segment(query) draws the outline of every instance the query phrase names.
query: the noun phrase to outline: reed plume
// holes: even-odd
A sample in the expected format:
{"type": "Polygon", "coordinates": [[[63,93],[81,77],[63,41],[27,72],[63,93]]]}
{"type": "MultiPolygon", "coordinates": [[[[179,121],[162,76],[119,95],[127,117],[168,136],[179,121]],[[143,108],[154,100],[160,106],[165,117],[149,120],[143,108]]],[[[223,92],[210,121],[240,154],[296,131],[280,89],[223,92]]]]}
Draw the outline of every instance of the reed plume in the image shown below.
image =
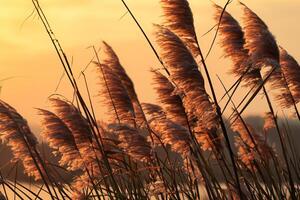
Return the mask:
{"type": "MultiPolygon", "coordinates": [[[[72,199],[87,199],[86,194],[82,191],[88,190],[91,188],[96,189],[98,184],[102,183],[105,178],[110,175],[101,158],[99,154],[99,160],[96,159],[91,162],[87,162],[85,165],[86,169],[81,175],[75,177],[71,184],[72,192],[72,199]]],[[[112,172],[116,174],[122,168],[121,163],[125,162],[124,159],[124,154],[118,145],[120,143],[116,137],[114,133],[111,133],[103,127],[103,123],[102,126],[98,125],[101,130],[101,135],[104,154],[105,154],[108,160],[112,172]]],[[[83,155],[83,159],[86,157],[83,155]]]]}
{"type": "MultiPolygon", "coordinates": [[[[189,113],[185,108],[182,99],[184,95],[179,91],[178,91],[174,85],[167,77],[157,70],[150,70],[153,74],[154,88],[158,96],[158,100],[159,102],[162,106],[163,110],[167,116],[167,118],[176,123],[184,127],[189,129],[189,128],[193,129],[196,125],[197,121],[197,117],[190,111],[189,113]]],[[[146,106],[145,103],[144,106],[146,106]]]]}
{"type": "Polygon", "coordinates": [[[261,69],[263,66],[272,64],[272,67],[277,62],[269,58],[270,57],[267,53],[267,51],[263,54],[261,54],[263,50],[267,49],[266,45],[271,45],[271,47],[274,42],[276,46],[275,39],[269,31],[264,23],[256,14],[243,4],[241,3],[244,7],[244,27],[242,28],[237,20],[229,13],[225,11],[219,6],[215,4],[215,20],[219,22],[220,16],[223,12],[223,15],[219,28],[219,32],[221,37],[221,47],[224,49],[225,57],[229,57],[233,63],[233,67],[230,72],[237,77],[243,77],[242,79],[244,86],[249,87],[254,87],[258,85],[262,80],[261,73],[261,69]],[[254,35],[261,32],[265,33],[261,38],[254,35]],[[268,36],[268,40],[271,42],[263,41],[265,36],[268,36]]]}
{"type": "Polygon", "coordinates": [[[117,135],[113,132],[110,129],[110,124],[104,123],[106,122],[100,122],[102,123],[98,123],[98,127],[99,127],[101,131],[100,132],[102,140],[103,149],[110,163],[113,170],[114,170],[114,167],[118,165],[120,161],[123,161],[124,155],[122,149],[121,150],[119,146],[120,142],[118,139],[118,135],[117,135]]]}
{"type": "MultiPolygon", "coordinates": [[[[286,74],[285,76],[283,67],[280,65],[272,74],[269,79],[269,82],[272,89],[273,93],[275,97],[275,100],[281,108],[289,108],[295,106],[296,101],[295,100],[289,87],[289,85],[286,78],[286,74]]],[[[280,58],[282,57],[280,54],[280,58]]]]}
{"type": "Polygon", "coordinates": [[[53,107],[55,111],[55,114],[58,116],[71,132],[74,138],[75,143],[79,151],[82,156],[84,155],[84,160],[88,162],[94,162],[96,158],[96,155],[92,152],[94,152],[93,143],[93,136],[89,124],[82,114],[80,112],[74,105],[67,101],[56,98],[50,98],[49,100],[53,107]]]}
{"type": "Polygon", "coordinates": [[[125,124],[110,124],[109,127],[111,132],[114,132],[118,137],[119,142],[121,142],[117,145],[122,149],[124,153],[128,155],[134,160],[138,162],[140,161],[145,162],[147,162],[151,160],[151,149],[150,145],[146,140],[139,132],[137,129],[132,127],[125,124]]]}
{"type": "Polygon", "coordinates": [[[111,46],[110,46],[105,42],[103,42],[103,49],[105,56],[105,57],[103,60],[103,65],[105,65],[113,71],[121,80],[123,84],[128,92],[128,94],[132,100],[138,98],[135,96],[137,96],[135,92],[134,85],[132,81],[127,74],[125,70],[121,64],[119,59],[117,55],[114,51],[111,46]]]}
{"type": "Polygon", "coordinates": [[[167,117],[167,118],[184,127],[188,127],[187,122],[187,120],[184,106],[182,101],[179,95],[176,94],[175,87],[169,80],[168,78],[158,71],[156,70],[152,70],[154,83],[154,90],[155,88],[157,95],[158,93],[158,100],[162,106],[165,113],[166,113],[167,117]]]}
{"type": "Polygon", "coordinates": [[[180,38],[168,29],[158,25],[155,25],[156,30],[155,35],[156,33],[157,42],[161,50],[160,53],[161,57],[163,60],[170,73],[170,79],[176,86],[176,91],[183,95],[183,103],[185,108],[188,113],[192,113],[198,118],[197,125],[197,132],[202,133],[208,134],[210,139],[214,141],[218,138],[217,134],[217,130],[219,122],[216,114],[216,110],[208,95],[205,90],[204,84],[204,80],[201,74],[193,57],[189,51],[180,38]]]}
{"type": "Polygon", "coordinates": [[[279,61],[279,52],[277,44],[275,38],[269,30],[267,25],[249,8],[244,4],[240,3],[243,8],[244,13],[243,18],[244,25],[243,28],[245,33],[244,35],[246,43],[244,47],[249,51],[249,55],[252,61],[261,66],[265,65],[266,66],[271,66],[276,65],[279,61]]]}
{"type": "Polygon", "coordinates": [[[259,158],[266,162],[267,161],[274,156],[275,156],[275,153],[272,147],[268,145],[263,137],[257,133],[256,132],[252,126],[244,122],[242,118],[236,113],[237,116],[235,117],[234,121],[231,125],[231,129],[239,134],[238,137],[235,137],[235,145],[236,145],[238,149],[238,153],[241,160],[249,169],[254,169],[253,162],[256,159],[260,160],[259,159],[259,158]],[[260,157],[257,156],[258,153],[260,157]]]}
{"type": "MultiPolygon", "coordinates": [[[[241,2],[244,11],[243,20],[243,28],[239,24],[228,12],[224,11],[219,30],[221,37],[221,45],[225,53],[225,57],[229,57],[233,62],[234,66],[231,73],[238,77],[242,77],[243,82],[245,87],[255,87],[260,84],[262,80],[261,71],[262,67],[274,66],[279,68],[279,51],[275,39],[264,22],[251,10],[241,2]]],[[[219,20],[221,14],[223,9],[215,4],[216,15],[215,13],[215,20],[219,20]]]]}
{"type": "Polygon", "coordinates": [[[240,138],[235,138],[235,145],[237,146],[238,152],[238,156],[240,160],[247,168],[251,170],[255,170],[254,164],[253,163],[255,159],[255,150],[254,152],[253,148],[247,148],[247,147],[244,143],[240,138]]]}
{"type": "MultiPolygon", "coordinates": [[[[188,130],[184,127],[167,118],[167,117],[163,111],[162,108],[157,105],[147,103],[147,104],[143,103],[143,109],[146,113],[148,122],[151,128],[159,137],[159,138],[164,145],[170,145],[171,149],[175,152],[179,153],[180,154],[184,157],[190,154],[190,139],[188,130]]],[[[161,145],[159,144],[161,143],[156,141],[157,145],[161,145]]]]}
{"type": "Polygon", "coordinates": [[[190,154],[190,140],[188,130],[184,127],[170,120],[166,119],[162,120],[153,120],[150,124],[151,128],[157,133],[159,133],[160,136],[161,134],[162,141],[166,144],[170,145],[172,150],[177,153],[178,153],[184,157],[190,154]]]}
{"type": "Polygon", "coordinates": [[[247,83],[251,85],[252,80],[255,80],[260,75],[255,73],[255,71],[250,70],[246,71],[248,67],[248,50],[244,48],[245,42],[244,33],[238,21],[234,18],[228,12],[223,10],[223,8],[215,4],[215,13],[214,17],[215,21],[219,22],[220,17],[223,11],[223,14],[219,28],[220,44],[224,51],[224,56],[230,58],[233,63],[233,67],[230,72],[237,77],[241,77],[245,73],[243,81],[247,86],[247,83]]]}
{"type": "Polygon", "coordinates": [[[162,7],[164,20],[163,25],[165,26],[181,38],[182,40],[192,53],[195,59],[199,54],[199,50],[197,44],[196,31],[195,31],[193,15],[191,9],[187,0],[161,0],[160,2],[162,7]]]}
{"type": "Polygon", "coordinates": [[[40,172],[37,167],[41,167],[39,162],[37,161],[37,157],[36,152],[32,149],[37,147],[38,142],[35,136],[31,131],[28,125],[26,120],[12,107],[0,99],[0,138],[2,142],[7,144],[11,149],[13,156],[12,162],[18,162],[18,161],[22,162],[25,172],[28,176],[32,176],[36,180],[40,180],[41,176],[40,172]]]}
{"type": "MultiPolygon", "coordinates": [[[[158,25],[155,25],[156,30],[155,35],[156,33],[157,42],[161,50],[160,54],[170,73],[170,79],[175,83],[176,87],[176,91],[183,94],[185,96],[183,98],[186,103],[185,105],[190,105],[189,108],[191,109],[195,109],[195,113],[197,113],[197,116],[201,118],[201,115],[206,114],[211,114],[212,110],[215,110],[212,108],[212,104],[209,100],[209,97],[205,90],[204,85],[204,80],[202,76],[197,67],[197,65],[194,59],[186,47],[183,43],[181,39],[168,29],[158,25]]],[[[208,127],[216,125],[213,123],[207,123],[208,127]]]]}
{"type": "MultiPolygon", "coordinates": [[[[92,189],[93,185],[91,179],[94,181],[93,179],[95,179],[94,174],[92,178],[87,172],[84,172],[82,175],[75,177],[71,184],[72,192],[72,200],[82,200],[87,199],[86,195],[85,195],[84,191],[86,191],[91,187],[92,189]]],[[[90,167],[89,167],[90,169],[92,168],[90,167]]]]}
{"type": "Polygon", "coordinates": [[[38,109],[38,114],[42,116],[42,124],[43,130],[41,134],[45,139],[48,143],[51,148],[55,150],[53,153],[55,154],[60,154],[61,156],[59,163],[62,166],[68,166],[67,170],[76,170],[82,168],[82,160],[73,135],[69,128],[65,125],[63,121],[53,113],[49,111],[41,109],[38,109]]]}
{"type": "Polygon", "coordinates": [[[281,68],[277,68],[272,74],[269,79],[269,83],[272,89],[275,100],[281,108],[289,108],[293,106],[294,104],[294,100],[290,90],[286,81],[283,73],[281,68]]]}
{"type": "Polygon", "coordinates": [[[139,101],[135,90],[134,85],[131,79],[124,68],[121,64],[119,59],[117,55],[114,51],[112,47],[105,42],[103,42],[103,50],[105,54],[106,58],[104,59],[103,60],[103,64],[109,67],[118,77],[121,81],[127,92],[133,105],[135,117],[138,122],[141,123],[145,120],[144,119],[142,115],[139,101]]]}
{"type": "MultiPolygon", "coordinates": [[[[74,179],[71,185],[72,190],[72,199],[79,200],[87,198],[85,193],[83,191],[90,188],[96,188],[95,183],[99,183],[103,181],[100,179],[102,179],[109,175],[109,173],[104,165],[101,160],[95,161],[87,163],[85,167],[86,167],[86,171],[82,174],[74,178],[74,179]]],[[[118,145],[120,144],[115,134],[108,131],[108,126],[110,125],[105,125],[102,123],[98,125],[101,130],[101,134],[103,149],[104,153],[108,159],[110,167],[114,173],[118,172],[123,167],[120,163],[124,162],[124,154],[118,145]]],[[[83,158],[86,156],[84,154],[83,158]]]]}
{"type": "Polygon", "coordinates": [[[161,119],[166,117],[166,116],[161,106],[155,104],[149,103],[142,103],[142,107],[144,112],[145,112],[146,116],[150,119],[147,121],[150,121],[156,119],[161,119]]]}
{"type": "Polygon", "coordinates": [[[72,182],[71,186],[74,191],[82,191],[84,188],[89,187],[93,184],[93,182],[101,177],[101,170],[102,166],[99,160],[102,155],[96,144],[95,139],[93,136],[89,122],[87,120],[74,105],[66,100],[64,100],[57,98],[50,98],[49,100],[55,111],[54,113],[58,116],[60,120],[64,123],[71,132],[73,136],[76,145],[79,151],[82,161],[82,167],[83,173],[80,177],[82,182],[79,182],[77,178],[72,182]]]}
{"type": "Polygon", "coordinates": [[[251,125],[244,123],[244,122],[241,118],[241,117],[236,114],[236,117],[231,125],[231,129],[235,132],[238,132],[240,136],[240,137],[249,147],[254,148],[255,146],[255,142],[260,141],[261,138],[259,136],[255,131],[251,125]],[[253,136],[254,142],[252,139],[249,135],[249,133],[253,136]]]}
{"type": "Polygon", "coordinates": [[[298,63],[284,48],[280,47],[280,63],[281,69],[284,75],[286,81],[288,85],[290,91],[296,104],[297,103],[300,102],[300,67],[298,63]]]}
{"type": "MultiPolygon", "coordinates": [[[[92,131],[89,123],[87,120],[74,105],[67,101],[56,98],[50,98],[49,100],[53,106],[56,114],[67,127],[71,132],[74,138],[75,143],[79,151],[81,158],[83,161],[82,165],[84,173],[79,177],[75,179],[72,184],[72,188],[76,191],[80,191],[86,187],[92,187],[95,181],[108,174],[107,167],[103,164],[102,159],[103,155],[99,148],[91,131],[92,131]]],[[[110,150],[112,145],[108,145],[109,143],[104,138],[103,143],[104,152],[110,160],[116,152],[110,150]]]]}
{"type": "Polygon", "coordinates": [[[120,123],[130,124],[133,126],[135,126],[134,108],[128,92],[127,92],[126,88],[123,83],[119,77],[108,65],[96,63],[97,69],[102,76],[100,79],[100,83],[101,87],[100,94],[103,97],[105,105],[108,107],[110,116],[112,117],[111,121],[114,123],[116,121],[120,123]]]}

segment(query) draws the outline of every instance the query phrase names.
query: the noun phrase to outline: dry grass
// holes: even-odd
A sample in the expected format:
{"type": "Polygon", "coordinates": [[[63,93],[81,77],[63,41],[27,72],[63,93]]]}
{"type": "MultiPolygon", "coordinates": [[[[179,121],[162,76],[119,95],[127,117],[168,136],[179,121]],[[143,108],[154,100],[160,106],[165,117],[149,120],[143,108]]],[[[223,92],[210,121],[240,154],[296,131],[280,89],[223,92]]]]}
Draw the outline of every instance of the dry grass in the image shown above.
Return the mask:
{"type": "MultiPolygon", "coordinates": [[[[254,99],[262,88],[270,110],[265,114],[263,129],[255,130],[243,117],[241,113],[247,106],[242,109],[237,108],[231,98],[235,93],[229,94],[225,87],[228,102],[232,107],[234,113],[226,127],[222,117],[223,108],[219,107],[209,75],[197,38],[193,21],[193,15],[187,0],[161,0],[164,21],[162,25],[154,25],[156,41],[158,48],[157,52],[130,9],[131,15],[140,27],[165,70],[152,69],[154,88],[157,93],[159,105],[140,102],[133,83],[112,47],[103,41],[104,59],[100,59],[95,50],[94,66],[99,73],[100,87],[99,93],[110,117],[106,122],[98,123],[93,108],[86,106],[91,99],[82,96],[65,53],[56,39],[38,2],[33,1],[37,12],[50,36],[60,58],[66,74],[74,90],[74,103],[60,97],[51,97],[49,101],[53,111],[38,108],[38,113],[41,117],[43,130],[41,134],[58,160],[57,164],[48,161],[37,147],[38,142],[24,118],[13,108],[3,101],[0,102],[0,140],[11,148],[13,155],[12,162],[21,162],[28,176],[32,176],[48,188],[40,190],[48,194],[48,199],[203,199],[204,194],[210,199],[300,199],[299,181],[300,167],[298,152],[292,142],[292,133],[279,122],[264,83],[270,84],[275,92],[275,99],[280,109],[293,107],[300,120],[296,104],[300,101],[300,69],[297,61],[282,48],[277,46],[277,42],[265,23],[247,5],[241,4],[244,14],[242,25],[220,6],[215,5],[215,19],[218,23],[220,46],[224,51],[225,57],[231,59],[233,66],[230,72],[244,83],[244,87],[257,88],[250,98],[254,99]],[[270,144],[269,137],[275,130],[281,145],[275,147],[270,144]],[[208,93],[205,88],[205,78],[209,80],[213,98],[208,93]],[[60,172],[72,176],[72,181],[64,181],[60,172]],[[263,68],[270,71],[269,79],[264,79],[263,68]],[[204,67],[206,77],[199,70],[204,67]],[[230,144],[229,136],[234,139],[230,144]]],[[[8,199],[7,191],[12,191],[18,197],[24,196],[30,200],[32,194],[38,199],[40,192],[33,192],[25,187],[17,191],[18,180],[13,181],[6,179],[0,172],[3,191],[0,195],[0,199],[8,199]]],[[[235,90],[240,88],[238,83],[235,90]]]]}

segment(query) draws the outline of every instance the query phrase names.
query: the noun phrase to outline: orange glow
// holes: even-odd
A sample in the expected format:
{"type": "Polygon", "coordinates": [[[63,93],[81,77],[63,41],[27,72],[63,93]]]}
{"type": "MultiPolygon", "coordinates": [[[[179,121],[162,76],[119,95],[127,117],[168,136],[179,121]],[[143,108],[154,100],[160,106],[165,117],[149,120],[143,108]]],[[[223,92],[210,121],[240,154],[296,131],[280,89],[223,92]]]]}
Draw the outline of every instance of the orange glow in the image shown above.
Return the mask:
{"type": "MultiPolygon", "coordinates": [[[[92,45],[98,46],[102,40],[107,41],[118,54],[122,63],[134,81],[140,101],[155,102],[155,95],[152,89],[150,69],[160,67],[154,55],[145,40],[129,15],[125,15],[125,9],[120,1],[104,0],[42,0],[40,1],[56,35],[61,42],[68,56],[73,62],[73,67],[75,74],[79,74],[93,56],[91,49],[86,48],[92,45]]],[[[16,77],[4,82],[0,82],[3,86],[0,97],[18,109],[31,124],[38,124],[37,115],[34,107],[47,107],[47,97],[53,94],[63,70],[61,66],[50,41],[38,17],[34,14],[30,15],[34,9],[30,0],[5,0],[1,3],[0,12],[0,79],[12,76],[16,77]]],[[[257,1],[245,0],[244,2],[259,15],[268,25],[270,29],[276,37],[279,44],[283,46],[299,61],[300,59],[299,42],[300,28],[297,24],[300,18],[300,0],[271,0],[257,1]]],[[[161,19],[159,0],[126,0],[152,40],[152,23],[159,23],[161,19]]],[[[227,87],[234,82],[233,78],[228,76],[227,72],[230,67],[230,61],[221,58],[222,52],[216,43],[207,61],[207,62],[219,96],[223,95],[223,90],[215,75],[218,74],[223,80],[227,87]]],[[[194,13],[195,23],[199,37],[214,25],[212,6],[210,0],[189,0],[194,13]]],[[[86,72],[93,95],[97,95],[97,78],[91,65],[86,72]]],[[[71,99],[72,93],[65,77],[57,92],[71,99]]],[[[207,52],[214,33],[214,31],[209,34],[200,38],[200,42],[204,52],[207,52]]],[[[263,113],[261,101],[257,100],[248,108],[248,114],[263,113]]],[[[241,13],[235,0],[229,7],[233,15],[239,18],[241,13]]],[[[105,117],[102,109],[98,109],[99,118],[105,117]]],[[[96,107],[101,108],[96,96],[94,100],[96,107]]],[[[224,5],[226,1],[216,0],[217,4],[224,5]]],[[[83,87],[83,82],[81,78],[80,82],[83,87]]]]}

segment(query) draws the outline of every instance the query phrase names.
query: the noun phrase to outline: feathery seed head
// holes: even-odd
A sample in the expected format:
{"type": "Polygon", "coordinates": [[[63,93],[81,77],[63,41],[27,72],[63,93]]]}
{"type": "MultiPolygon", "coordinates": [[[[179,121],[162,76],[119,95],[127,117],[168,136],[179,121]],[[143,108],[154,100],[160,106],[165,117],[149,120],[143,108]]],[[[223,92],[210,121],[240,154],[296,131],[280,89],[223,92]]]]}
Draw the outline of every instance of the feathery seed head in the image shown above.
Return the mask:
{"type": "Polygon", "coordinates": [[[64,166],[64,165],[68,166],[68,170],[74,170],[78,169],[82,167],[82,159],[80,158],[80,154],[71,131],[69,129],[60,118],[53,113],[49,111],[41,109],[38,109],[38,114],[42,116],[42,122],[43,130],[41,134],[46,140],[51,148],[55,149],[54,153],[59,152],[62,156],[59,162],[60,166],[64,166]]]}
{"type": "Polygon", "coordinates": [[[199,51],[197,47],[196,36],[196,32],[195,32],[193,15],[191,9],[187,0],[160,0],[163,12],[164,21],[163,22],[164,26],[165,26],[181,38],[181,39],[189,49],[192,53],[195,59],[199,54],[199,51]]]}
{"type": "Polygon", "coordinates": [[[280,48],[280,64],[282,72],[284,75],[286,82],[291,93],[296,103],[300,102],[300,67],[298,63],[286,50],[281,47],[280,48]]]}
{"type": "Polygon", "coordinates": [[[262,20],[262,19],[243,3],[241,3],[242,8],[243,6],[244,15],[243,19],[244,23],[245,40],[246,42],[245,47],[249,52],[251,59],[258,63],[262,65],[266,65],[266,66],[270,65],[274,62],[279,62],[279,52],[277,44],[275,38],[269,30],[267,26],[262,20]]]}
{"type": "Polygon", "coordinates": [[[112,118],[112,122],[118,121],[122,123],[134,124],[134,110],[132,102],[128,93],[124,85],[121,80],[118,76],[112,69],[109,65],[96,63],[97,69],[102,76],[100,79],[100,83],[101,87],[100,94],[103,98],[104,102],[109,108],[109,113],[112,118]]]}
{"type": "Polygon", "coordinates": [[[151,148],[149,144],[143,136],[139,133],[137,129],[134,128],[124,124],[110,124],[109,127],[113,133],[114,131],[117,135],[120,142],[118,145],[122,150],[136,161],[139,161],[146,162],[151,160],[151,148]]]}
{"type": "MultiPolygon", "coordinates": [[[[0,100],[0,139],[2,143],[6,143],[10,148],[13,154],[12,162],[17,162],[19,161],[23,164],[25,172],[28,176],[33,176],[36,180],[40,180],[41,176],[39,171],[34,160],[38,163],[36,164],[41,165],[37,159],[36,151],[34,149],[37,145],[37,139],[31,131],[28,125],[26,120],[12,107],[3,101],[0,100]]],[[[44,171],[41,172],[44,173],[44,171]]]]}

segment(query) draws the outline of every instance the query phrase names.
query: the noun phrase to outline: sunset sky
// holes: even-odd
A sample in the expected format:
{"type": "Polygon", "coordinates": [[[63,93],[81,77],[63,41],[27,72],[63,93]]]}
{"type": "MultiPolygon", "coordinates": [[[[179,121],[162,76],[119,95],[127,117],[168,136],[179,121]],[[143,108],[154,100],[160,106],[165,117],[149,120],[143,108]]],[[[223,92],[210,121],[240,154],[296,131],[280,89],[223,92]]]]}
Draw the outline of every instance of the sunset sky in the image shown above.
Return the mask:
{"type": "MultiPolygon", "coordinates": [[[[73,61],[73,67],[75,74],[79,74],[93,56],[92,51],[88,47],[92,45],[99,47],[103,39],[115,49],[122,63],[133,80],[141,101],[155,102],[155,95],[152,89],[150,69],[160,67],[152,51],[129,15],[122,17],[126,11],[120,0],[41,0],[40,2],[56,34],[69,58],[73,61]]],[[[36,114],[35,107],[47,108],[47,97],[53,93],[62,73],[62,68],[41,22],[35,14],[31,15],[34,9],[30,0],[1,0],[0,15],[0,79],[10,77],[14,78],[1,83],[3,86],[0,97],[16,108],[35,127],[38,123],[38,118],[36,114]]],[[[288,50],[296,59],[300,61],[299,41],[300,29],[299,23],[300,17],[300,0],[244,0],[243,2],[259,15],[268,25],[272,33],[276,36],[277,42],[288,50]]],[[[203,37],[200,36],[214,25],[212,3],[208,0],[190,0],[190,4],[194,13],[195,24],[202,48],[204,52],[208,50],[213,34],[209,34],[203,37]]],[[[162,20],[159,0],[126,0],[128,4],[152,40],[152,23],[158,23],[162,20]]],[[[217,89],[218,96],[224,93],[216,77],[216,73],[222,78],[228,87],[235,80],[227,75],[232,63],[222,57],[222,52],[216,43],[207,61],[208,66],[217,89]]],[[[95,104],[98,108],[100,118],[104,117],[97,95],[97,77],[94,69],[91,65],[86,73],[91,86],[95,104]]],[[[263,101],[257,99],[248,109],[247,114],[255,114],[265,112],[263,101]]],[[[68,81],[64,78],[57,92],[71,99],[71,92],[68,81]]],[[[236,0],[227,9],[239,20],[241,16],[241,8],[236,0]]],[[[224,5],[225,1],[217,0],[217,4],[224,5]]],[[[239,100],[238,96],[235,100],[239,100]]]]}

